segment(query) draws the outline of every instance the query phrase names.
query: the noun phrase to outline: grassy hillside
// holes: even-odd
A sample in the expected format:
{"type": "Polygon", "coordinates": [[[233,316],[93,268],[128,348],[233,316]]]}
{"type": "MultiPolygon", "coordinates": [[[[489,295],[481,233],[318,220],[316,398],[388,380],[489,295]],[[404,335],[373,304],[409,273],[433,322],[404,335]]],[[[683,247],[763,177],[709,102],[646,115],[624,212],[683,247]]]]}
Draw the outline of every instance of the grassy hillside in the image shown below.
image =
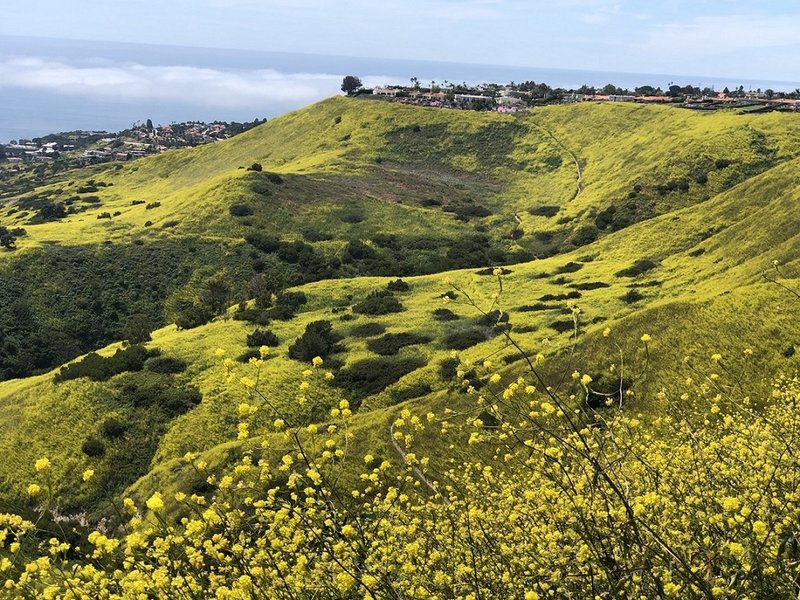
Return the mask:
{"type": "MultiPolygon", "coordinates": [[[[286,442],[272,432],[278,412],[294,426],[326,421],[329,409],[347,398],[356,413],[352,423],[367,451],[393,457],[388,426],[401,408],[465,410],[475,404],[454,373],[462,369],[473,388],[487,385],[488,373],[499,368],[508,381],[524,369],[524,362],[505,337],[507,315],[511,337],[530,355],[544,354],[547,381],[570,390],[574,369],[591,374],[597,388],[612,386],[624,368],[627,404],[646,415],[664,411],[660,390],[673,388],[693,373],[719,367],[728,386],[738,379],[754,397],[765,394],[775,373],[796,370],[795,344],[800,343],[791,294],[761,278],[768,271],[792,288],[798,279],[798,120],[791,115],[703,114],[665,107],[608,104],[548,107],[520,116],[436,110],[337,98],[282,117],[229,141],[84,173],[4,200],[0,223],[28,230],[15,251],[0,253],[9,286],[4,287],[6,324],[0,335],[10,358],[22,339],[45,342],[62,330],[64,353],[30,360],[42,370],[118,338],[123,319],[138,312],[163,322],[165,299],[224,266],[239,287],[236,300],[248,297],[247,281],[258,272],[280,272],[308,298],[295,316],[259,326],[233,318],[239,307],[203,326],[180,331],[173,324],[155,331],[147,346],[186,365],[173,375],[146,369],[94,382],[84,378],[55,383],[55,372],[0,383],[0,450],[9,458],[0,465],[4,501],[14,506],[31,506],[25,493],[36,458],[49,455],[62,508],[103,514],[108,499],[129,492],[143,499],[153,491],[204,484],[180,457],[196,451],[214,470],[233,460],[250,441],[237,441],[240,403],[248,398],[239,378],[254,376],[245,338],[259,328],[277,335],[259,377],[268,394],[251,420],[250,437],[269,435],[278,449],[286,442]],[[311,322],[329,320],[335,336],[324,366],[335,378],[298,400],[309,361],[290,358],[288,350],[311,322]],[[244,240],[256,233],[286,242],[305,240],[319,261],[302,263],[244,240]],[[363,302],[400,275],[410,288],[392,292],[402,311],[364,315],[363,302]],[[73,197],[97,196],[100,203],[73,202],[87,210],[40,224],[29,224],[37,210],[73,197]],[[180,406],[174,391],[195,386],[203,398],[180,406]],[[491,305],[499,283],[491,267],[506,263],[498,305],[491,305]],[[96,472],[92,487],[74,486],[86,467],[96,472]],[[467,293],[484,309],[501,310],[485,320],[467,301],[467,293]],[[81,312],[51,302],[57,296],[75,303],[81,312]],[[85,453],[89,439],[101,442],[102,452],[85,453]],[[232,205],[246,206],[251,214],[231,215],[232,205]],[[93,179],[98,192],[77,193],[93,179]],[[111,420],[121,423],[118,434],[108,435],[111,420]],[[106,326],[96,329],[93,314],[100,314],[106,326]],[[654,339],[645,347],[639,338],[646,333],[654,339]],[[578,306],[576,334],[571,302],[578,306]],[[96,301],[78,307],[78,296],[96,301]],[[217,348],[235,364],[225,366],[217,348]]],[[[120,346],[116,342],[99,353],[110,357],[120,346]]]]}

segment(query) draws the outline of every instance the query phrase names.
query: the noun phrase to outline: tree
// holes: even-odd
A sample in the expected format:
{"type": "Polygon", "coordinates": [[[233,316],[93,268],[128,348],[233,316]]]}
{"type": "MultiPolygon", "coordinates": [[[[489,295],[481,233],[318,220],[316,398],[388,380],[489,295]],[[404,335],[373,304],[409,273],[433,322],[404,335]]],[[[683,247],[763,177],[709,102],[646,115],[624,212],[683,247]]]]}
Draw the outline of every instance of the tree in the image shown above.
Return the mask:
{"type": "Polygon", "coordinates": [[[141,344],[151,340],[150,332],[154,329],[154,325],[148,316],[144,314],[138,313],[130,316],[127,321],[125,326],[122,331],[122,338],[131,345],[141,344]]]}
{"type": "Polygon", "coordinates": [[[4,226],[0,226],[0,247],[7,248],[5,249],[11,250],[15,248],[16,236],[13,231],[4,226]]]}
{"type": "Polygon", "coordinates": [[[359,90],[363,87],[361,81],[357,76],[348,75],[344,77],[341,87],[341,90],[349,96],[353,95],[359,90]]]}
{"type": "Polygon", "coordinates": [[[224,314],[231,303],[232,295],[232,284],[229,277],[226,272],[221,271],[205,281],[201,293],[201,299],[203,304],[210,310],[212,314],[219,315],[224,314]]]}

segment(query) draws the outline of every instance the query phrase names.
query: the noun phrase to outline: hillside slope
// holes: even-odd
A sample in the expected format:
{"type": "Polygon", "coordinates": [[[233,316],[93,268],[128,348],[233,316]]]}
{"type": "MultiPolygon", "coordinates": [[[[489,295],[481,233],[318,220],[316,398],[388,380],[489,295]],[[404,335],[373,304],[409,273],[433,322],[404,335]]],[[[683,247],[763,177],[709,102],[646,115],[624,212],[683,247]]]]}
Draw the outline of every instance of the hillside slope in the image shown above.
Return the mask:
{"type": "MultiPolygon", "coordinates": [[[[324,255],[342,253],[347,240],[362,240],[377,252],[389,252],[373,238],[395,236],[396,248],[384,256],[383,269],[396,265],[391,256],[408,256],[407,240],[435,239],[444,261],[417,254],[418,268],[378,272],[385,277],[347,277],[371,272],[363,258],[342,262],[334,277],[296,287],[308,297],[295,316],[261,325],[277,336],[260,378],[268,393],[251,422],[251,437],[270,433],[277,414],[290,416],[292,426],[325,421],[328,410],[346,398],[357,411],[352,426],[364,432],[373,452],[391,456],[388,429],[393,414],[408,403],[416,408],[475,405],[460,389],[455,370],[466,370],[473,387],[486,386],[484,360],[491,360],[509,379],[524,369],[524,362],[501,332],[508,314],[511,336],[527,353],[545,355],[546,374],[555,386],[575,369],[592,374],[598,388],[615,382],[624,364],[628,405],[644,413],[664,410],[656,393],[712,365],[710,355],[720,353],[725,385],[746,385],[754,397],[765,392],[774,373],[795,371],[798,334],[791,293],[762,278],[768,272],[796,288],[800,242],[797,122],[791,115],[698,114],[671,108],[614,105],[551,107],[520,117],[444,111],[334,99],[276,120],[228,142],[140,161],[93,177],[115,184],[100,191],[101,206],[61,221],[25,226],[29,233],[16,252],[2,254],[10,272],[47,240],[75,248],[112,239],[110,250],[140,236],[145,250],[189,240],[213,267],[225,264],[241,279],[254,260],[242,237],[253,231],[290,240],[310,227],[334,239],[307,242],[324,255]],[[288,349],[312,321],[327,320],[341,338],[325,362],[336,378],[300,401],[307,361],[289,358],[288,349]],[[402,311],[366,315],[358,305],[400,274],[410,289],[394,291],[402,311]],[[447,252],[466,237],[483,234],[511,254],[492,257],[486,253],[452,271],[462,251],[447,252]],[[491,213],[457,218],[442,209],[455,198],[464,206],[479,204],[491,213]],[[499,281],[486,266],[509,262],[497,306],[491,306],[499,281]],[[142,226],[147,215],[181,222],[158,232],[142,226]],[[232,203],[252,205],[249,226],[227,212],[232,203]],[[503,310],[487,320],[467,302],[467,293],[482,307],[503,310]],[[254,200],[254,181],[269,190],[263,205],[254,200]],[[161,201],[161,207],[129,206],[133,198],[161,201]],[[94,212],[117,210],[123,213],[105,223],[94,212]],[[570,301],[580,308],[576,335],[570,301]],[[639,338],[647,332],[654,340],[645,348],[639,338]],[[261,172],[237,168],[260,162],[261,172]],[[543,257],[516,263],[513,256],[543,257]],[[580,190],[573,156],[580,165],[580,190]]],[[[0,467],[5,502],[23,506],[32,462],[50,455],[63,508],[103,513],[105,500],[127,491],[142,497],[181,478],[200,484],[179,460],[187,452],[200,452],[213,467],[224,465],[246,441],[237,441],[239,405],[249,394],[238,380],[255,375],[246,361],[224,365],[217,349],[233,360],[247,352],[246,337],[260,327],[245,321],[221,318],[188,331],[169,326],[154,332],[149,347],[186,364],[173,376],[146,369],[95,382],[83,378],[55,383],[55,372],[0,383],[0,449],[8,458],[0,467]],[[203,401],[173,409],[174,390],[196,386],[203,401]],[[95,469],[97,482],[90,488],[73,486],[85,468],[95,469]],[[102,442],[103,452],[87,456],[85,444],[91,439],[102,442]],[[110,420],[121,423],[119,434],[107,434],[110,420]]],[[[270,252],[257,252],[267,272],[282,261],[270,252]]],[[[186,278],[205,262],[199,259],[179,271],[186,278]]],[[[10,225],[26,222],[12,211],[10,225]]],[[[117,343],[100,352],[111,356],[117,343]]],[[[119,258],[105,268],[119,268],[119,258]]]]}

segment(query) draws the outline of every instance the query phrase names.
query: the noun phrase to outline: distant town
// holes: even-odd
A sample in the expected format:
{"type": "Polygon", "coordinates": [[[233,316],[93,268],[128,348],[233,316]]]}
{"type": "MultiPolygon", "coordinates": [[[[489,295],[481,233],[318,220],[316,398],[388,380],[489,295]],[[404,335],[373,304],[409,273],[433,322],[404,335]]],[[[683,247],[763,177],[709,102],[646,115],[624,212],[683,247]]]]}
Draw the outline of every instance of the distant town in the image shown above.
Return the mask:
{"type": "Polygon", "coordinates": [[[714,89],[670,84],[665,90],[659,87],[643,86],[631,90],[620,88],[610,84],[600,88],[584,85],[577,89],[551,88],[548,84],[532,82],[472,86],[447,82],[423,86],[416,78],[412,78],[409,86],[383,86],[371,88],[362,87],[358,77],[348,76],[343,81],[342,90],[350,95],[375,99],[386,99],[402,103],[455,109],[486,110],[500,112],[515,112],[549,104],[588,102],[624,102],[666,104],[699,110],[715,110],[734,107],[751,112],[778,110],[797,111],[800,107],[800,88],[790,92],[779,92],[769,89],[745,90],[742,85],[732,90],[726,87],[721,92],[714,89]]]}
{"type": "Polygon", "coordinates": [[[118,133],[111,133],[104,131],[76,131],[52,134],[37,138],[13,140],[8,144],[0,146],[0,160],[6,173],[13,172],[48,163],[68,167],[116,161],[127,161],[153,154],[161,153],[171,149],[192,147],[222,141],[267,121],[257,119],[247,123],[229,122],[188,122],[154,126],[151,120],[133,124],[130,128],[118,133]]]}
{"type": "MultiPolygon", "coordinates": [[[[627,102],[671,105],[697,110],[714,110],[733,108],[748,112],[787,111],[800,111],[800,88],[788,93],[767,89],[746,90],[742,87],[721,90],[671,84],[665,88],[644,86],[629,90],[609,84],[601,88],[584,85],[576,89],[551,88],[548,84],[528,81],[522,83],[469,85],[447,82],[424,85],[415,77],[411,78],[410,85],[391,85],[365,88],[358,77],[349,75],[343,79],[342,90],[349,96],[431,107],[513,113],[551,104],[590,102],[627,102]]],[[[150,119],[118,133],[102,131],[75,131],[48,135],[38,138],[13,140],[10,144],[0,145],[0,175],[8,175],[50,162],[57,168],[66,168],[90,164],[132,160],[172,149],[193,147],[223,140],[243,132],[266,121],[257,119],[251,122],[188,122],[154,126],[150,119]]]]}

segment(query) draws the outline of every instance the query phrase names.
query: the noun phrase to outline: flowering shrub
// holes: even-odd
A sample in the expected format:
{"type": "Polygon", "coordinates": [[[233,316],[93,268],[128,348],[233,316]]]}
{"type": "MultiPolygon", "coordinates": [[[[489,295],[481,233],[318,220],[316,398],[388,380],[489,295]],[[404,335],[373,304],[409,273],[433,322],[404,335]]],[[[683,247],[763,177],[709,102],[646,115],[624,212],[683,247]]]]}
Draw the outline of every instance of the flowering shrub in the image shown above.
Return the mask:
{"type": "MultiPolygon", "coordinates": [[[[351,425],[351,406],[346,400],[331,408],[327,423],[302,427],[275,411],[257,376],[239,375],[234,361],[225,360],[229,380],[245,387],[250,397],[239,406],[241,440],[247,440],[241,460],[220,472],[211,472],[206,463],[190,453],[184,459],[214,490],[210,497],[180,491],[169,497],[156,491],[140,506],[128,498],[119,509],[126,521],[118,532],[95,530],[81,551],[55,537],[34,545],[36,524],[15,515],[0,515],[0,572],[7,595],[23,598],[146,598],[150,597],[281,598],[645,598],[796,598],[800,583],[800,378],[783,378],[775,383],[771,398],[757,402],[742,393],[735,378],[725,384],[726,358],[717,352],[711,358],[715,373],[686,380],[682,389],[659,392],[665,415],[648,420],[626,407],[621,394],[598,403],[594,377],[576,370],[568,386],[549,387],[542,377],[543,355],[529,356],[520,350],[529,368],[519,376],[496,371],[490,362],[457,366],[456,379],[464,380],[467,368],[481,373],[486,383],[480,391],[468,386],[468,403],[416,415],[409,408],[397,409],[386,430],[390,455],[354,454],[360,430],[351,425]],[[249,419],[262,410],[271,415],[273,436],[249,434],[249,419]]],[[[29,494],[47,505],[50,461],[45,457],[32,464],[29,494]]],[[[304,398],[333,377],[315,356],[299,384],[304,398]]],[[[658,340],[646,333],[639,338],[645,366],[658,340]]],[[[86,471],[77,485],[91,485],[93,473],[86,471]]],[[[607,328],[605,340],[613,348],[615,338],[607,328]]],[[[260,359],[244,369],[264,369],[260,359]]],[[[486,314],[498,308],[496,296],[486,314]]],[[[576,324],[581,310],[571,307],[576,324]]]]}

